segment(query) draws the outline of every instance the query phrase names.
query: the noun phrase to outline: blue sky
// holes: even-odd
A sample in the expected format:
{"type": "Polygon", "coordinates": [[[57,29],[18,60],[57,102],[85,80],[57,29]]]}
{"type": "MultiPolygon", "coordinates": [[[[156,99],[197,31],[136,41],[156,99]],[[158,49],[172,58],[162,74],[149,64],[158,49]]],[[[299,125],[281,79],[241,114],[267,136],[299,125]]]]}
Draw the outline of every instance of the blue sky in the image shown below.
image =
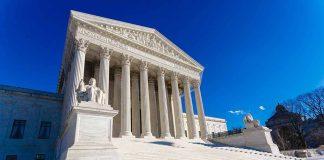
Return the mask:
{"type": "Polygon", "coordinates": [[[166,0],[160,1],[84,1],[36,1],[0,0],[0,84],[10,85],[55,92],[63,49],[68,19],[70,9],[154,28],[158,30],[204,66],[203,80],[201,88],[206,115],[226,118],[229,128],[242,126],[242,115],[229,113],[251,112],[255,119],[260,119],[263,124],[272,113],[277,103],[314,89],[324,84],[324,1],[317,0],[267,0],[250,0],[244,1],[226,0],[200,1],[191,1],[187,0],[171,1],[166,0]],[[261,110],[259,106],[263,106],[266,110],[261,110]]]}

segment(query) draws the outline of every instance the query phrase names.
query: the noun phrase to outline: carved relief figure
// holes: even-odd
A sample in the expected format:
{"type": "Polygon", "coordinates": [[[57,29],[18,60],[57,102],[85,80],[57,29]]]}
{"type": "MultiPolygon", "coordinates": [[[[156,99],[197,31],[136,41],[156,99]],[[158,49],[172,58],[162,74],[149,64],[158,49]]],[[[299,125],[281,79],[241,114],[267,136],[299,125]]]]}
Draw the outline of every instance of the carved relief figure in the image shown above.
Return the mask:
{"type": "Polygon", "coordinates": [[[78,88],[76,91],[77,93],[77,97],[79,104],[82,100],[83,101],[89,102],[88,101],[97,103],[102,104],[103,104],[106,102],[106,98],[105,94],[100,88],[96,87],[96,80],[93,78],[92,77],[89,81],[89,84],[87,85],[84,84],[83,80],[80,81],[78,88]]]}
{"type": "Polygon", "coordinates": [[[251,114],[249,112],[244,118],[243,120],[245,125],[247,129],[252,128],[256,128],[260,127],[260,121],[258,120],[253,120],[253,118],[251,114]]]}

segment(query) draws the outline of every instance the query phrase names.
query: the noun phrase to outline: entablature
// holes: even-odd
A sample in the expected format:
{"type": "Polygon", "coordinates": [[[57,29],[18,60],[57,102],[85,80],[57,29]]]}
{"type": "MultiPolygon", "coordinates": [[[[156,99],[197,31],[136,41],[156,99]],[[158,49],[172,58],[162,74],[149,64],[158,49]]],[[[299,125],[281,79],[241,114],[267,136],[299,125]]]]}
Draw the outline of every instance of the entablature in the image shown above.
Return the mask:
{"type": "Polygon", "coordinates": [[[163,55],[150,50],[142,46],[139,46],[117,36],[116,35],[106,34],[98,29],[90,27],[81,26],[79,24],[76,31],[75,38],[82,38],[90,42],[100,46],[104,46],[112,49],[117,52],[127,54],[133,58],[146,61],[157,66],[163,67],[168,70],[180,73],[180,74],[188,76],[194,79],[200,79],[200,72],[198,69],[170,58],[163,55]]]}

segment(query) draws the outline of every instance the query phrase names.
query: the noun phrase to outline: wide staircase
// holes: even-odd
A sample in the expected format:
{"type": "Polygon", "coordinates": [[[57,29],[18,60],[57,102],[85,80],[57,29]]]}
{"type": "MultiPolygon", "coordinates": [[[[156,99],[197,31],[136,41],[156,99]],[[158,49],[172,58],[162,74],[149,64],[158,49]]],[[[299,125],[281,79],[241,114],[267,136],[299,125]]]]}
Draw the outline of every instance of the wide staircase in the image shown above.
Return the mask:
{"type": "Polygon", "coordinates": [[[271,154],[271,153],[257,151],[249,149],[239,148],[226,146],[221,144],[214,144],[209,142],[205,142],[201,140],[177,139],[169,139],[165,140],[159,139],[147,139],[137,138],[129,139],[113,138],[113,144],[117,147],[122,160],[185,160],[250,160],[284,160],[288,159],[293,160],[301,159],[297,158],[288,156],[271,154]]]}

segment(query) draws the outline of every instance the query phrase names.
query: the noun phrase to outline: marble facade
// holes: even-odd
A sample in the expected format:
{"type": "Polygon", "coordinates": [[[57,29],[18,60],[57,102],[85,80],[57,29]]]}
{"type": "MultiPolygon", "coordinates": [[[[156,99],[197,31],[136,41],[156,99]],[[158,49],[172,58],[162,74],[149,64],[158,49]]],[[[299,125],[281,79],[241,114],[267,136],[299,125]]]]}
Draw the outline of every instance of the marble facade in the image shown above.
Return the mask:
{"type": "Polygon", "coordinates": [[[154,29],[131,24],[100,17],[83,13],[72,11],[70,17],[58,88],[58,93],[64,93],[64,98],[62,118],[63,122],[62,127],[66,127],[64,123],[73,109],[77,104],[75,89],[82,79],[86,82],[93,78],[98,82],[98,86],[104,93],[107,97],[105,101],[120,113],[114,117],[113,128],[113,137],[133,137],[180,138],[185,137],[184,125],[182,115],[182,107],[181,96],[184,96],[189,137],[191,139],[198,138],[197,126],[201,133],[201,138],[205,139],[207,134],[206,121],[200,89],[201,78],[201,74],[204,68],[197,62],[161,34],[154,29]],[[198,115],[199,126],[195,125],[192,99],[195,98],[198,115]],[[191,97],[191,91],[194,91],[194,97],[191,97]]]}

